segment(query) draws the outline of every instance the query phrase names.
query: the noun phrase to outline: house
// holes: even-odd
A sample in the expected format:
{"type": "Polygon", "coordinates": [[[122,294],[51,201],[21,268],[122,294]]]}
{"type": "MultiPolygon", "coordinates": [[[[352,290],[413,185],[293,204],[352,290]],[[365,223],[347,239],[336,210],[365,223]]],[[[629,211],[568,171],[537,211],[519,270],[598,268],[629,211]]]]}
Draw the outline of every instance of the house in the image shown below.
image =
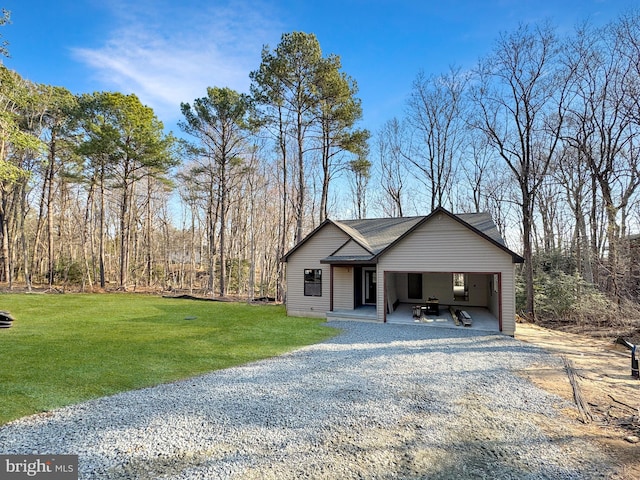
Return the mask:
{"type": "Polygon", "coordinates": [[[441,308],[461,309],[479,307],[489,312],[496,323],[496,329],[510,336],[515,333],[515,263],[523,263],[523,258],[507,248],[489,214],[485,213],[455,215],[440,206],[428,216],[338,221],[326,220],[285,255],[282,260],[287,263],[287,314],[294,316],[311,316],[331,318],[352,318],[359,310],[372,312],[370,319],[383,323],[402,306],[424,304],[435,297],[441,308]]]}

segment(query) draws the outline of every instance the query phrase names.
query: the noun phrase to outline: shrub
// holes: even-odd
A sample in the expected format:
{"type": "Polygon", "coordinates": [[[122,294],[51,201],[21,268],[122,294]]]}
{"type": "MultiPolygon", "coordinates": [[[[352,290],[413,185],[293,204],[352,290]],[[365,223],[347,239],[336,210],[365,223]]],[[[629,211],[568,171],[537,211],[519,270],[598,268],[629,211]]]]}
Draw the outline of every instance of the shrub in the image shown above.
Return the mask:
{"type": "Polygon", "coordinates": [[[82,265],[79,262],[75,262],[68,259],[61,259],[57,264],[54,273],[55,282],[61,282],[68,285],[81,285],[82,283],[84,274],[82,265]]]}

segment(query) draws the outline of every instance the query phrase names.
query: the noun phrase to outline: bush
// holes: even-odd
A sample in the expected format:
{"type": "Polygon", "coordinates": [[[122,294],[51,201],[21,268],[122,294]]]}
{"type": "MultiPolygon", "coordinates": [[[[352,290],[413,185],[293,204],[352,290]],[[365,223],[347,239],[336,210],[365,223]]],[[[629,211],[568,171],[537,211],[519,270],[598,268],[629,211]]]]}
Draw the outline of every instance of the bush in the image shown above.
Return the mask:
{"type": "Polygon", "coordinates": [[[72,261],[68,259],[61,259],[56,266],[54,273],[54,279],[59,282],[69,285],[81,285],[83,280],[84,272],[81,263],[72,261]]]}
{"type": "MultiPolygon", "coordinates": [[[[622,299],[614,299],[599,291],[596,286],[587,282],[578,274],[570,275],[558,270],[546,271],[542,269],[537,271],[534,281],[535,306],[537,319],[543,321],[557,321],[575,324],[580,326],[628,328],[640,325],[640,305],[634,302],[622,299]]],[[[518,277],[516,285],[516,304],[519,312],[525,309],[525,286],[522,277],[518,277]]]]}
{"type": "Polygon", "coordinates": [[[568,275],[561,271],[556,271],[549,273],[541,273],[536,277],[534,285],[536,308],[538,314],[543,317],[560,318],[566,316],[582,301],[583,297],[592,295],[595,291],[592,285],[587,284],[579,275],[568,275]]]}

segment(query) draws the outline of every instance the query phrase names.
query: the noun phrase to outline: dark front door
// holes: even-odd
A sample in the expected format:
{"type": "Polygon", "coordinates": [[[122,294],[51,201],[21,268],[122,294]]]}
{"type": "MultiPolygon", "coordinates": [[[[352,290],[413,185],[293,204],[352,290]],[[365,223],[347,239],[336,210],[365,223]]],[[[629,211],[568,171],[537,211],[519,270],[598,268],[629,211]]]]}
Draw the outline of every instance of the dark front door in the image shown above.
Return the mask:
{"type": "Polygon", "coordinates": [[[364,269],[363,272],[364,277],[363,278],[364,304],[376,304],[376,269],[364,269]]]}

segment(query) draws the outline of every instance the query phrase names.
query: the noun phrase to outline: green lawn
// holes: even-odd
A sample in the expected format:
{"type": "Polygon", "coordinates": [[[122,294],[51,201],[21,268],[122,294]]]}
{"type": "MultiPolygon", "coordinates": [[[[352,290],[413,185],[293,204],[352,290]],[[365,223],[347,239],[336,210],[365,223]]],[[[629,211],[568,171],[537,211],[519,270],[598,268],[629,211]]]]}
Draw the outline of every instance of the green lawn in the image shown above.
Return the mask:
{"type": "Polygon", "coordinates": [[[0,294],[0,310],[9,310],[16,320],[10,329],[0,329],[0,424],[27,415],[101,396],[171,381],[272,356],[331,337],[337,331],[324,325],[322,320],[286,317],[284,307],[269,305],[264,306],[167,298],[130,294],[71,294],[55,295],[33,294],[0,294]]]}

